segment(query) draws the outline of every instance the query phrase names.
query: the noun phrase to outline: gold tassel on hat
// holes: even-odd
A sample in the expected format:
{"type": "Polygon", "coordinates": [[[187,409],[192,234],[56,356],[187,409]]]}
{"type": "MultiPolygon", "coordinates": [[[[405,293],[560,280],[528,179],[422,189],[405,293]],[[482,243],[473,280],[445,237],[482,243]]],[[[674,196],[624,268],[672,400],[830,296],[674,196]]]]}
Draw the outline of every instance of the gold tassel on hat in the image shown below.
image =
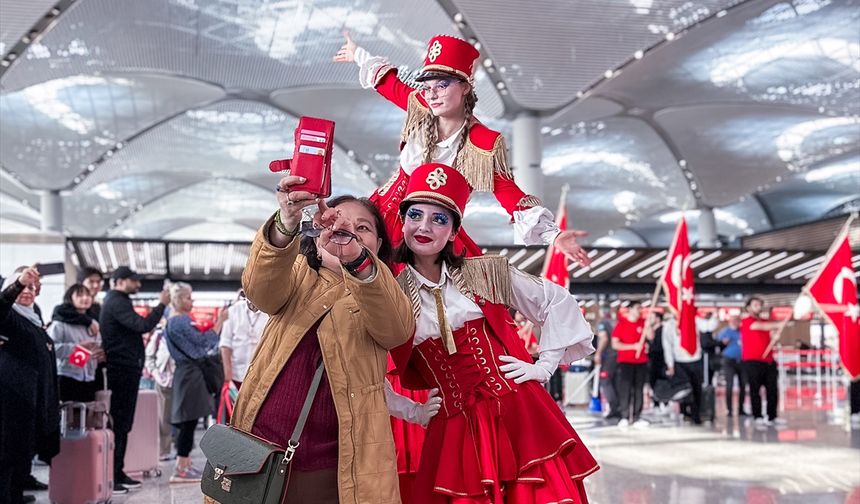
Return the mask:
{"type": "Polygon", "coordinates": [[[442,287],[431,288],[429,287],[425,287],[433,293],[436,305],[437,315],[440,329],[440,333],[444,345],[449,355],[456,353],[457,350],[452,331],[445,312],[443,295],[442,294],[442,287]]]}

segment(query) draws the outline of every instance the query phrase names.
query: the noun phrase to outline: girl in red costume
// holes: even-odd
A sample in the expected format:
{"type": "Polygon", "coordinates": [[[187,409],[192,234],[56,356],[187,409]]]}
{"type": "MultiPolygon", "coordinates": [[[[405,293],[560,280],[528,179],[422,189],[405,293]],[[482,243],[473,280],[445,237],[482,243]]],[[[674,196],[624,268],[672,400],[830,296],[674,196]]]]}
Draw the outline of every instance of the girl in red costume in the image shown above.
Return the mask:
{"type": "MultiPolygon", "coordinates": [[[[576,242],[576,237],[585,234],[574,230],[559,232],[552,213],[542,206],[537,198],[526,194],[515,184],[511,170],[507,163],[505,139],[499,132],[489,129],[474,117],[473,112],[478,99],[474,89],[474,71],[479,52],[470,44],[459,38],[443,35],[433,37],[429,42],[421,75],[416,80],[423,83],[422,89],[412,88],[398,78],[396,69],[385,58],[373,56],[359,46],[345,32],[346,42],[333,58],[337,62],[354,62],[360,67],[359,78],[362,88],[373,89],[407,113],[400,139],[400,169],[370,197],[381,211],[393,244],[397,245],[403,237],[398,209],[411,174],[420,165],[432,162],[443,163],[455,167],[468,181],[470,190],[492,192],[513,219],[516,235],[527,245],[554,244],[571,258],[584,265],[590,262],[585,252],[576,242]]],[[[409,501],[410,476],[417,468],[424,437],[420,425],[403,423],[396,418],[392,420],[404,503],[409,501]]],[[[428,400],[426,392],[402,390],[396,377],[391,377],[393,391],[412,398],[416,403],[408,403],[400,408],[418,411],[421,404],[428,400]]],[[[465,250],[466,256],[479,256],[482,250],[461,229],[454,244],[458,252],[465,250]]],[[[410,417],[401,411],[399,418],[410,417]]]]}
{"type": "Polygon", "coordinates": [[[437,388],[442,408],[429,421],[422,457],[412,492],[412,503],[447,504],[587,503],[583,478],[599,469],[596,462],[543,386],[561,361],[569,363],[593,352],[591,331],[572,295],[556,284],[526,274],[508,265],[506,258],[498,256],[462,257],[453,250],[471,188],[458,170],[432,162],[414,169],[398,208],[403,222],[403,239],[395,258],[407,265],[396,279],[412,302],[417,327],[413,340],[390,352],[405,388],[437,388]],[[512,307],[543,327],[538,360],[533,364],[507,314],[512,307]]]}

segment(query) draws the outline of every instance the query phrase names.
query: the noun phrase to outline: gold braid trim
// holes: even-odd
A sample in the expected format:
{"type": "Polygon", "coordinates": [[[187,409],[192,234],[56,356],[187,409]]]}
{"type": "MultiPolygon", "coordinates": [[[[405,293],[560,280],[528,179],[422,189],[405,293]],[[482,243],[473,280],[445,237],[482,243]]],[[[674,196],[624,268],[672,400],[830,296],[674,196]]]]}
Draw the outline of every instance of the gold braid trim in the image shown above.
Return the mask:
{"type": "Polygon", "coordinates": [[[463,283],[468,291],[495,304],[503,304],[509,307],[512,303],[512,290],[511,275],[507,258],[502,256],[487,255],[483,256],[466,258],[462,267],[457,273],[461,275],[463,283]]]}
{"type": "Polygon", "coordinates": [[[526,194],[517,204],[516,207],[527,208],[531,208],[540,206],[544,206],[542,202],[538,197],[531,195],[526,194]]]}
{"type": "Polygon", "coordinates": [[[494,187],[494,172],[498,172],[502,176],[509,179],[513,179],[513,175],[507,162],[507,148],[503,135],[498,135],[492,150],[481,149],[472,143],[471,138],[467,140],[463,148],[458,154],[455,167],[467,180],[472,188],[477,191],[492,192],[494,187]]]}
{"type": "Polygon", "coordinates": [[[421,303],[416,280],[408,267],[407,267],[395,278],[400,287],[410,300],[414,318],[417,321],[419,317],[421,309],[421,303]]]}
{"type": "Polygon", "coordinates": [[[407,101],[407,113],[405,121],[401,131],[400,141],[404,144],[415,132],[420,130],[425,123],[427,119],[431,116],[431,112],[418,100],[418,90],[414,90],[410,94],[407,101]]]}

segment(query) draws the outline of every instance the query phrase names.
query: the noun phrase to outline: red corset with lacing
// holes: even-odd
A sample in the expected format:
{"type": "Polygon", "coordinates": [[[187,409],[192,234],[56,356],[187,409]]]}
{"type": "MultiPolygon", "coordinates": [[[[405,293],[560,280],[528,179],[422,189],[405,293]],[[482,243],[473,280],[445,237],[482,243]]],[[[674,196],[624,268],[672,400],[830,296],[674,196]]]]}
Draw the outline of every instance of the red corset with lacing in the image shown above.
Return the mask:
{"type": "Polygon", "coordinates": [[[441,415],[449,417],[469,408],[481,399],[497,399],[516,390],[518,386],[512,381],[504,378],[504,373],[499,370],[500,363],[498,357],[506,353],[500,342],[487,328],[486,319],[482,318],[466,322],[465,326],[453,332],[457,352],[449,355],[440,338],[429,339],[416,346],[411,362],[428,384],[439,389],[443,404],[441,415]]]}

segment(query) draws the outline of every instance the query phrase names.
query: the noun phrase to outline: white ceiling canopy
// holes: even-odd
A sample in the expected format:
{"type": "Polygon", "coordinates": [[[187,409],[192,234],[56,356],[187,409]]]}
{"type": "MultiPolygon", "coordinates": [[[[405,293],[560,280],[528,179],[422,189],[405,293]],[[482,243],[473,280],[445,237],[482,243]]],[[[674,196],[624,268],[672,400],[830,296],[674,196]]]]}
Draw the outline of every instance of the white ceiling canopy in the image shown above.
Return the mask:
{"type": "MultiPolygon", "coordinates": [[[[387,56],[405,78],[422,64],[426,41],[438,32],[464,36],[482,52],[476,77],[478,119],[503,132],[512,146],[511,119],[523,111],[540,115],[545,205],[555,211],[563,184],[570,186],[566,204],[572,226],[589,231],[592,242],[647,246],[666,245],[680,213],[687,210],[694,236],[696,209],[714,206],[718,232],[725,239],[820,217],[860,199],[860,0],[665,0],[505,2],[470,0],[317,0],[276,2],[261,0],[0,0],[0,224],[7,230],[37,229],[40,192],[61,191],[65,231],[74,235],[236,239],[256,228],[274,209],[273,185],[279,176],[267,172],[268,161],[291,156],[294,129],[300,114],[331,118],[337,122],[333,185],[337,194],[367,195],[398,166],[398,141],[404,113],[373,92],[358,87],[356,66],[331,62],[346,29],[371,53],[387,56]]],[[[510,220],[491,195],[474,195],[465,218],[470,235],[479,243],[503,246],[513,240],[510,220]]]]}

